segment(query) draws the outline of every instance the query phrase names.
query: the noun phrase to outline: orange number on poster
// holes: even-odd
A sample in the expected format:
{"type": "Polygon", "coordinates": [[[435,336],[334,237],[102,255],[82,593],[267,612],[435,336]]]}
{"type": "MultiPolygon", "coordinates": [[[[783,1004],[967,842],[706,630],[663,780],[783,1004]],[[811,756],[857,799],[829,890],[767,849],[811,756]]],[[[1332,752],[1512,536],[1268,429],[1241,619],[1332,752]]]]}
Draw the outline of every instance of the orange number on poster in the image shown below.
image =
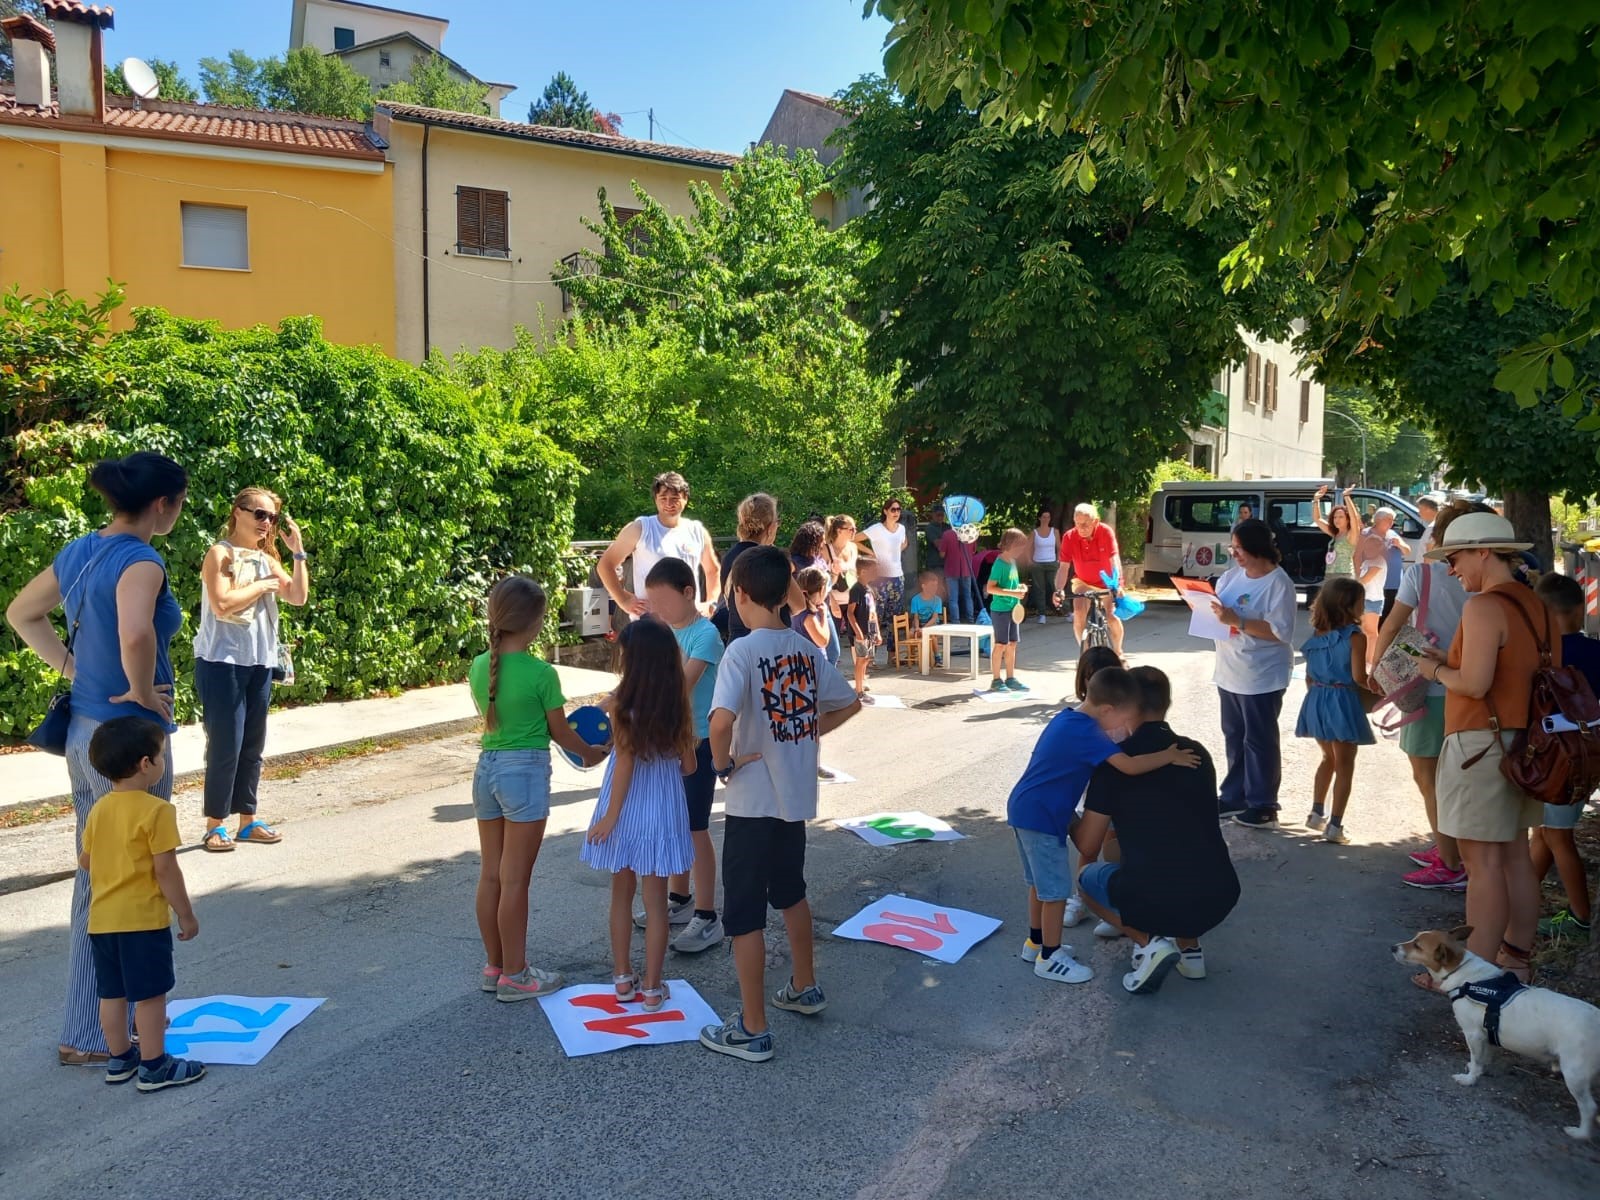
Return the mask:
{"type": "Polygon", "coordinates": [[[932,920],[884,911],[878,916],[888,923],[865,926],[862,933],[869,939],[919,952],[928,952],[940,949],[944,940],[932,931],[949,936],[958,932],[945,913],[937,913],[932,920]]]}

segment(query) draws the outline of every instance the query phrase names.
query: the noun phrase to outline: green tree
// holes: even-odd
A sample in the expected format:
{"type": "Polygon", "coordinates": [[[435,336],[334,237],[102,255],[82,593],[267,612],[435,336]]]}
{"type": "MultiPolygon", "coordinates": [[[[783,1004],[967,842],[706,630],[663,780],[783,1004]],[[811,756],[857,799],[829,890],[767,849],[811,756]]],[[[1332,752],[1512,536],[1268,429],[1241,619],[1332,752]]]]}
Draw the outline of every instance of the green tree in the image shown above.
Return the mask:
{"type": "Polygon", "coordinates": [[[1537,330],[1503,362],[1498,384],[1529,405],[1551,380],[1564,395],[1585,395],[1569,354],[1600,330],[1600,225],[1594,218],[1593,159],[1600,142],[1600,94],[1594,87],[1600,13],[1593,5],[1494,0],[1280,0],[1273,4],[1139,0],[868,0],[894,22],[885,61],[889,76],[933,109],[956,92],[989,120],[1087,132],[1095,155],[1120,159],[1150,174],[1163,207],[1195,221],[1228,206],[1245,180],[1264,191],[1247,236],[1227,259],[1231,280],[1244,281],[1282,256],[1303,259],[1327,280],[1328,336],[1427,307],[1445,284],[1444,264],[1460,261],[1476,294],[1488,295],[1499,313],[1537,287],[1551,300],[1544,313],[1566,324],[1537,330]],[[1364,196],[1382,198],[1375,220],[1366,220],[1364,196]]]}
{"type": "Polygon", "coordinates": [[[199,64],[200,85],[207,103],[261,109],[270,108],[270,73],[276,58],[257,59],[238,49],[230,51],[226,60],[202,58],[199,64]]]}
{"type": "MultiPolygon", "coordinates": [[[[0,0],[0,18],[7,18],[18,15],[30,15],[41,21],[45,20],[44,12],[41,0],[0,0]]],[[[14,80],[14,59],[10,39],[0,38],[0,82],[9,83],[14,80]]]]}
{"type": "Polygon", "coordinates": [[[1062,161],[1083,151],[1082,137],[986,126],[954,97],[934,111],[923,111],[879,81],[863,81],[844,96],[857,118],[842,131],[841,184],[871,189],[875,204],[852,224],[877,251],[865,266],[866,311],[884,314],[872,327],[873,359],[886,368],[896,363],[909,386],[896,410],[896,426],[913,448],[935,449],[945,484],[980,495],[994,506],[1138,497],[1152,468],[1188,437],[1217,371],[1245,354],[1239,326],[1285,337],[1295,291],[1288,270],[1274,271],[1240,292],[1225,292],[1215,264],[1245,227],[1241,214],[1218,209],[1191,229],[1148,202],[1147,182],[1133,170],[1107,162],[1092,192],[1057,178],[1062,161]]]}
{"type": "Polygon", "coordinates": [[[286,58],[266,60],[267,99],[269,108],[347,119],[365,119],[371,109],[372,96],[369,81],[357,73],[340,57],[324,54],[312,46],[302,46],[288,52],[286,58]]]}
{"type": "Polygon", "coordinates": [[[1337,415],[1324,421],[1323,455],[1326,470],[1342,484],[1362,482],[1362,470],[1365,465],[1366,481],[1375,486],[1392,486],[1404,490],[1426,477],[1438,466],[1441,458],[1430,436],[1410,421],[1393,413],[1368,387],[1329,388],[1326,403],[1328,411],[1337,415]]]}
{"type": "Polygon", "coordinates": [[[572,77],[563,71],[558,71],[544,89],[540,97],[530,104],[527,121],[532,124],[589,130],[597,129],[597,113],[586,92],[580,90],[572,77]]]}
{"type": "MultiPolygon", "coordinates": [[[[199,100],[199,92],[182,74],[179,65],[173,61],[156,58],[145,60],[156,76],[159,86],[158,99],[180,102],[195,102],[199,100]]],[[[131,92],[124,79],[119,65],[104,67],[105,91],[109,94],[128,96],[131,92]]]]}
{"type": "Polygon", "coordinates": [[[414,62],[408,79],[387,85],[377,93],[377,99],[447,110],[484,115],[488,115],[487,86],[460,77],[442,57],[434,55],[414,62]]]}
{"type": "MultiPolygon", "coordinates": [[[[1481,483],[1506,499],[1506,512],[1522,538],[1535,542],[1544,561],[1550,562],[1550,496],[1578,499],[1600,492],[1600,433],[1572,426],[1572,404],[1552,388],[1533,406],[1522,410],[1505,404],[1494,383],[1499,356],[1542,330],[1567,320],[1568,315],[1546,295],[1536,291],[1501,315],[1490,298],[1472,293],[1459,266],[1452,269],[1445,288],[1428,308],[1414,313],[1359,349],[1347,345],[1329,359],[1330,382],[1366,386],[1382,400],[1389,418],[1405,417],[1434,439],[1452,483],[1481,483]]],[[[1573,354],[1576,370],[1600,373],[1600,342],[1573,354]]]]}

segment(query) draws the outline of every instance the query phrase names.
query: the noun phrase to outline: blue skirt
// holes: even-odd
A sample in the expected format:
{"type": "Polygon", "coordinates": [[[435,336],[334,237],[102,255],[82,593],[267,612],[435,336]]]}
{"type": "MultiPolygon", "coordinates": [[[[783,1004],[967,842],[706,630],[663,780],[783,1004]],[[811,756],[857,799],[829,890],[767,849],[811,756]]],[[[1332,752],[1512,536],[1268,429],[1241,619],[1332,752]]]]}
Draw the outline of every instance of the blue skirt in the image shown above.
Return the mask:
{"type": "Polygon", "coordinates": [[[1376,739],[1354,686],[1328,686],[1308,679],[1308,691],[1297,718],[1296,735],[1326,741],[1349,742],[1363,745],[1373,744],[1376,739]]]}

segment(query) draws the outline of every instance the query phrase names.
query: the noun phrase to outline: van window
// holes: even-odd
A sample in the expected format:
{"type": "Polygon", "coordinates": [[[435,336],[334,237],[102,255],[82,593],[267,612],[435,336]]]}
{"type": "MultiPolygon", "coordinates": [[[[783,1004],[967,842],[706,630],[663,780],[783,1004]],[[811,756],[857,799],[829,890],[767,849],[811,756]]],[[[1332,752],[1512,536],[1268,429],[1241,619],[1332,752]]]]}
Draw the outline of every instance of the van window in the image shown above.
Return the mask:
{"type": "Polygon", "coordinates": [[[1282,525],[1292,528],[1314,528],[1313,509],[1313,501],[1309,499],[1299,501],[1291,500],[1273,500],[1269,502],[1270,517],[1269,523],[1282,525]]]}
{"type": "Polygon", "coordinates": [[[1249,506],[1255,515],[1260,516],[1259,498],[1254,495],[1173,495],[1166,498],[1165,517],[1168,524],[1181,531],[1210,532],[1226,533],[1240,520],[1240,506],[1249,506]]]}

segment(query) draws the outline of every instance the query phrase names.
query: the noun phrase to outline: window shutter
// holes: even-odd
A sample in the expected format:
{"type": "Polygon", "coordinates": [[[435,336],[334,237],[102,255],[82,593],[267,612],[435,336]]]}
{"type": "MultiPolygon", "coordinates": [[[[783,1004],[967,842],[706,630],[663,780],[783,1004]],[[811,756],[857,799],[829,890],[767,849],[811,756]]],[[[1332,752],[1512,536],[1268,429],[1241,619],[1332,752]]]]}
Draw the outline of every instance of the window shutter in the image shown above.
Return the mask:
{"type": "Polygon", "coordinates": [[[1302,380],[1300,386],[1300,423],[1309,423],[1311,403],[1311,382],[1302,380]]]}
{"type": "Polygon", "coordinates": [[[1247,356],[1244,386],[1244,402],[1246,407],[1255,407],[1259,383],[1258,379],[1259,359],[1256,353],[1250,352],[1247,356]]]}
{"type": "Polygon", "coordinates": [[[182,203],[181,212],[183,266],[245,270],[249,268],[248,255],[247,215],[246,209],[182,203]]]}
{"type": "Polygon", "coordinates": [[[481,249],[483,226],[481,210],[481,189],[469,187],[457,187],[457,215],[458,223],[457,242],[459,247],[474,250],[481,249]]]}
{"type": "Polygon", "coordinates": [[[1269,411],[1275,411],[1277,406],[1277,385],[1278,367],[1276,363],[1268,361],[1266,365],[1267,383],[1265,408],[1269,411]]]}
{"type": "Polygon", "coordinates": [[[509,250],[508,229],[508,194],[502,191],[482,191],[482,246],[486,251],[505,253],[509,250]]]}

